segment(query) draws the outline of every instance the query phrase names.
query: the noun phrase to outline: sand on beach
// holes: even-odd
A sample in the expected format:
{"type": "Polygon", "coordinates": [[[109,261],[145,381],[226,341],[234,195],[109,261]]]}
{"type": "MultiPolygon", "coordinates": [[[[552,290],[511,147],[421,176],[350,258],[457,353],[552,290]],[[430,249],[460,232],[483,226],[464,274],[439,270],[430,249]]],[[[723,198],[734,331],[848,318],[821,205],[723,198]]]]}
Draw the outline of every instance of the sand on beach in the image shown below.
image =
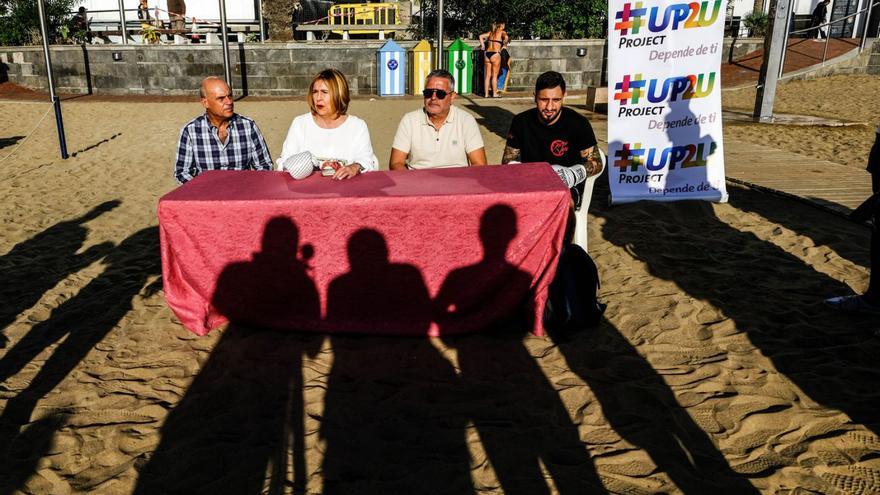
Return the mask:
{"type": "MultiPolygon", "coordinates": [[[[815,158],[858,168],[866,167],[867,153],[875,138],[875,130],[880,121],[877,110],[880,106],[880,77],[868,75],[852,75],[848,76],[830,76],[812,80],[787,82],[778,86],[773,112],[823,117],[840,121],[844,126],[775,125],[772,132],[766,132],[766,126],[752,123],[731,123],[725,126],[725,137],[761,144],[815,158]]],[[[724,90],[721,98],[725,109],[753,112],[756,92],[754,87],[724,90]]]]}
{"type": "MultiPolygon", "coordinates": [[[[880,493],[880,364],[879,320],[835,314],[821,306],[821,298],[866,289],[869,229],[808,205],[730,184],[730,203],[642,203],[608,207],[606,186],[601,179],[594,194],[589,223],[590,250],[601,274],[600,298],[609,305],[600,327],[563,336],[481,335],[425,340],[284,333],[232,325],[200,338],[181,327],[162,299],[156,206],[160,196],[174,188],[172,161],[179,127],[201,111],[198,102],[108,101],[77,97],[63,102],[70,159],[60,160],[50,104],[38,101],[0,101],[0,189],[4,235],[0,239],[0,332],[7,341],[0,359],[0,493],[58,494],[255,493],[391,493],[861,494],[880,493]]],[[[860,167],[870,144],[859,127],[784,127],[750,124],[725,127],[725,138],[748,140],[860,167]]],[[[868,115],[839,94],[846,84],[876,84],[872,78],[844,78],[831,85],[822,80],[781,87],[779,111],[810,114],[810,102],[834,100],[821,115],[868,121],[868,115]]],[[[376,153],[385,167],[399,116],[421,104],[417,98],[354,100],[349,111],[367,121],[376,153]]],[[[532,105],[528,99],[492,101],[463,98],[458,103],[474,113],[482,127],[490,162],[499,162],[510,117],[532,105]]],[[[257,120],[273,153],[278,153],[292,117],[308,110],[304,101],[245,101],[236,110],[257,120]]],[[[731,108],[747,106],[749,96],[724,95],[731,108]]],[[[593,121],[601,140],[606,136],[604,118],[593,121]]]]}

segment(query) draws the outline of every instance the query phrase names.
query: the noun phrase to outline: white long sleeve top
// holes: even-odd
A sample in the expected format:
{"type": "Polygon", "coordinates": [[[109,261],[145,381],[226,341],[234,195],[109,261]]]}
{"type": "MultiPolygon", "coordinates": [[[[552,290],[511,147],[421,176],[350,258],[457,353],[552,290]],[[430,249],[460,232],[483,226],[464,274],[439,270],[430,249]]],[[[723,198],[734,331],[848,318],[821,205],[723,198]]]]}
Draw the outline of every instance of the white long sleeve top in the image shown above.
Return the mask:
{"type": "Polygon", "coordinates": [[[326,160],[330,159],[337,160],[345,164],[360,163],[366,172],[378,170],[378,160],[373,151],[368,128],[365,122],[361,119],[352,115],[347,115],[346,120],[338,127],[331,129],[319,128],[310,112],[295,118],[290,127],[286,138],[283,144],[281,156],[276,160],[276,169],[280,169],[280,164],[289,156],[305,151],[309,151],[316,157],[326,160]]]}

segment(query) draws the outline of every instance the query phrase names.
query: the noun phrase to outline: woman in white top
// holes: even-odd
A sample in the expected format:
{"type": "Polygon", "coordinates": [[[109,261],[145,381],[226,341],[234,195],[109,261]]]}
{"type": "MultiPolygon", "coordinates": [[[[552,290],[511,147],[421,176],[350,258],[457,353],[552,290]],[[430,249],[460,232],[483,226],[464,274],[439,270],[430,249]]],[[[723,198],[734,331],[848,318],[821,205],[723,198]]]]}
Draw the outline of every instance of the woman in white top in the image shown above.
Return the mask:
{"type": "Polygon", "coordinates": [[[373,151],[368,128],[363,120],[347,113],[350,97],[348,84],[344,75],[336,69],[325,69],[316,75],[310,84],[308,100],[311,112],[295,117],[290,127],[283,145],[281,156],[276,162],[279,168],[286,158],[305,151],[309,152],[320,162],[337,162],[339,165],[332,177],[337,180],[348,179],[366,171],[374,171],[378,169],[378,161],[373,151]]]}

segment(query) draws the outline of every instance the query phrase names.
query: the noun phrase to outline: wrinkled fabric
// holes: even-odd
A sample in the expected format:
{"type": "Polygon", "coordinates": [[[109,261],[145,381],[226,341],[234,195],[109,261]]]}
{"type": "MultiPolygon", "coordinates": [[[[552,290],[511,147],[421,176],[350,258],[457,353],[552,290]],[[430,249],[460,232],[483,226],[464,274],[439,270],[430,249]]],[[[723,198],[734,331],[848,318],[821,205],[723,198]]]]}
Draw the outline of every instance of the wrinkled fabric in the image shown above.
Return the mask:
{"type": "Polygon", "coordinates": [[[547,164],[368,173],[340,182],[315,174],[297,182],[284,172],[208,171],[161,198],[158,206],[165,299],[183,326],[201,336],[228,320],[275,328],[315,331],[394,335],[445,335],[477,331],[506,323],[524,307],[531,313],[525,319],[535,333],[541,334],[540,318],[559,256],[570,200],[567,190],[547,164]],[[442,286],[445,294],[458,294],[457,304],[467,310],[439,306],[435,299],[442,286]],[[494,222],[489,210],[506,212],[516,220],[514,230],[494,222]],[[488,246],[501,235],[503,246],[488,246]],[[499,258],[488,253],[503,250],[499,258]]]}

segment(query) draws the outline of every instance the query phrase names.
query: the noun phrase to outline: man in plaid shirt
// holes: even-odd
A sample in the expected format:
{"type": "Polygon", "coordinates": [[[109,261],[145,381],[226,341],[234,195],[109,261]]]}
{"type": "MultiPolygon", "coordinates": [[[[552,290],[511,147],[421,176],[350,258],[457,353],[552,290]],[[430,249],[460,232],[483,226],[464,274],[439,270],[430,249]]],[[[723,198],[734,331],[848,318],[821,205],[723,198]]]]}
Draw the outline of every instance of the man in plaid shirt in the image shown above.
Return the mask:
{"type": "Polygon", "coordinates": [[[201,102],[206,109],[205,113],[186,124],[181,130],[177,150],[175,176],[179,184],[187,182],[205,170],[272,170],[273,163],[266,144],[255,122],[251,119],[234,113],[234,104],[231,90],[224,80],[216,76],[212,76],[203,80],[200,90],[201,102]]]}

